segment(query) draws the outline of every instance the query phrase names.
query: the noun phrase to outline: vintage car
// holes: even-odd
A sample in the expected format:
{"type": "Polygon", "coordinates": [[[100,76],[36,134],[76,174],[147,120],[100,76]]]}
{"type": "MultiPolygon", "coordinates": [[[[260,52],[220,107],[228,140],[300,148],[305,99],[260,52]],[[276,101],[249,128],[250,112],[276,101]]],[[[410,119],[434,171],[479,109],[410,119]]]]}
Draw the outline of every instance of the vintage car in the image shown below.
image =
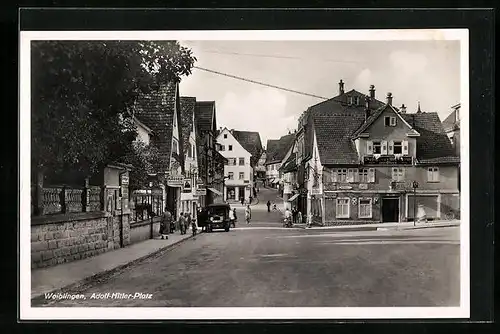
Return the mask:
{"type": "Polygon", "coordinates": [[[200,215],[200,218],[198,222],[198,226],[202,227],[206,227],[206,232],[211,232],[215,229],[224,229],[227,233],[230,229],[230,225],[229,212],[231,208],[228,204],[210,204],[203,209],[200,215]]]}

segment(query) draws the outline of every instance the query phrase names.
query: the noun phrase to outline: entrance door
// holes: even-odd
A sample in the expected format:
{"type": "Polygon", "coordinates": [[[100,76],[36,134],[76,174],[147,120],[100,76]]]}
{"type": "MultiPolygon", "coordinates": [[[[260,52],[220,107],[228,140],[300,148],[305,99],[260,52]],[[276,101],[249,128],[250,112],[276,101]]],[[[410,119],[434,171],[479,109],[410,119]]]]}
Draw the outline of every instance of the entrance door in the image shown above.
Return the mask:
{"type": "Polygon", "coordinates": [[[399,220],[399,199],[397,198],[383,198],[382,207],[382,221],[385,222],[398,222],[399,220]]]}
{"type": "Polygon", "coordinates": [[[239,187],[239,200],[241,201],[242,199],[245,200],[245,187],[239,187]]]}

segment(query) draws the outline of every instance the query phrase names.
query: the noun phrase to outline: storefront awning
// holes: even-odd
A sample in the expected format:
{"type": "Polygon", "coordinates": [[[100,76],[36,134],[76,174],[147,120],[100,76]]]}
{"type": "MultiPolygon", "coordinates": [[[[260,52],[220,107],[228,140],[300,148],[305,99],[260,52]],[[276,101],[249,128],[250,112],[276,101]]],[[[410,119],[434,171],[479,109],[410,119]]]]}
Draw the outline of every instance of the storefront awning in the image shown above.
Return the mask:
{"type": "Polygon", "coordinates": [[[279,179],[274,179],[270,182],[274,184],[275,184],[279,183],[279,179]]]}
{"type": "Polygon", "coordinates": [[[208,188],[208,190],[209,190],[217,195],[221,196],[223,195],[222,192],[221,192],[214,188],[208,188]]]}
{"type": "Polygon", "coordinates": [[[297,194],[293,195],[290,199],[289,197],[288,201],[291,202],[296,199],[299,195],[300,194],[297,194]]]}

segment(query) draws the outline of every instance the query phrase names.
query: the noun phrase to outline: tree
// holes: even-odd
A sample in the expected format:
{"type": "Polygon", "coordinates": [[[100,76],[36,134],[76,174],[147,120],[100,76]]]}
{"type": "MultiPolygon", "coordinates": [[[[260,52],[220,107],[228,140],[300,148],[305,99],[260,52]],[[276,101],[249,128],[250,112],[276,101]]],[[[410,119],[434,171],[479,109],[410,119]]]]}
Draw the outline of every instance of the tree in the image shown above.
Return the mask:
{"type": "Polygon", "coordinates": [[[182,75],[189,75],[196,59],[190,50],[173,41],[36,41],[31,44],[32,122],[32,168],[49,170],[59,173],[69,170],[76,170],[85,175],[97,172],[104,166],[130,153],[129,149],[137,134],[129,111],[139,93],[147,93],[161,82],[172,81],[179,82],[182,75]]]}
{"type": "Polygon", "coordinates": [[[150,180],[150,176],[156,172],[154,167],[161,163],[164,163],[166,158],[161,155],[157,147],[153,145],[147,145],[142,141],[138,140],[133,142],[131,146],[129,146],[130,149],[121,161],[134,166],[133,170],[130,173],[130,178],[129,188],[130,192],[140,189],[145,189],[148,185],[150,180]]]}

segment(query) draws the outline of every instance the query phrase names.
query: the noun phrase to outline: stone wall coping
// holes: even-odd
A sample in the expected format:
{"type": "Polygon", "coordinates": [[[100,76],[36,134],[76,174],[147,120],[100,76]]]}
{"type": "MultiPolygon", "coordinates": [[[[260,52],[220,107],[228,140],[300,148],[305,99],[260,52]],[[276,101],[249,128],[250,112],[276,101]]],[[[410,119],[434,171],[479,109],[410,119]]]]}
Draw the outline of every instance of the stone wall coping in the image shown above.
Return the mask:
{"type": "MultiPolygon", "coordinates": [[[[140,227],[150,225],[151,223],[150,219],[148,219],[144,220],[135,222],[130,222],[130,227],[131,229],[140,227]]],[[[154,217],[153,220],[153,224],[157,223],[161,221],[161,217],[154,217]]]]}
{"type": "Polygon", "coordinates": [[[42,225],[58,223],[83,220],[88,220],[109,217],[112,215],[108,212],[102,211],[97,211],[95,212],[82,212],[72,213],[58,214],[37,216],[31,217],[31,225],[33,226],[38,225],[42,225]]]}

